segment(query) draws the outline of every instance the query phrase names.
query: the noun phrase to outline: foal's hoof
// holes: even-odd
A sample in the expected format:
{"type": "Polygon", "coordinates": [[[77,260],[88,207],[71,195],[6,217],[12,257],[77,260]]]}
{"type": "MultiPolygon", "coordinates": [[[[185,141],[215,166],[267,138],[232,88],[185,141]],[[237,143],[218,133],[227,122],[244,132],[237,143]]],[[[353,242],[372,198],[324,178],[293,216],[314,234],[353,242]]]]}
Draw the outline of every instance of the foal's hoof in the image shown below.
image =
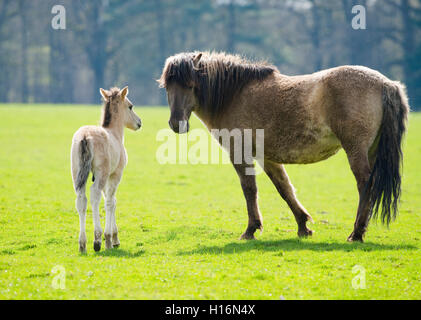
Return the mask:
{"type": "Polygon", "coordinates": [[[111,238],[111,234],[106,233],[104,234],[105,242],[105,249],[112,249],[113,247],[111,238]]]}
{"type": "Polygon", "coordinates": [[[120,245],[120,244],[117,234],[115,234],[117,233],[113,234],[112,239],[112,244],[114,248],[118,248],[120,245]]]}
{"type": "Polygon", "coordinates": [[[101,246],[101,241],[94,241],[93,248],[94,246],[94,251],[98,252],[99,250],[100,252],[101,246]]]}
{"type": "Polygon", "coordinates": [[[114,248],[118,248],[120,246],[120,242],[118,240],[114,240],[113,239],[112,244],[114,248]]]}
{"type": "Polygon", "coordinates": [[[305,237],[312,236],[314,232],[314,231],[307,228],[299,230],[298,231],[297,233],[298,237],[303,238],[307,238],[305,237]]]}
{"type": "Polygon", "coordinates": [[[359,242],[363,243],[364,242],[363,240],[363,236],[358,234],[355,234],[353,231],[350,236],[347,239],[348,242],[359,242]]]}
{"type": "Polygon", "coordinates": [[[107,240],[106,238],[105,243],[105,249],[112,249],[113,247],[111,240],[107,240]]]}
{"type": "Polygon", "coordinates": [[[79,252],[81,253],[85,253],[87,252],[86,247],[86,243],[82,244],[79,244],[79,252]]]}

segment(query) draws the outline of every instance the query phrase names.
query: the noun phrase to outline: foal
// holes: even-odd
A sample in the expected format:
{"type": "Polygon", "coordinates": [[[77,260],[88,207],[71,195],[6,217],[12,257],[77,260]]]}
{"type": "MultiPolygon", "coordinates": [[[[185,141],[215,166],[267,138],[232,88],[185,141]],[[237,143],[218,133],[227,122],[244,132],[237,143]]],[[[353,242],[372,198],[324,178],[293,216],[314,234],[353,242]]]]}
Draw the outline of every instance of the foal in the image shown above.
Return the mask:
{"type": "Polygon", "coordinates": [[[133,110],[133,105],[127,97],[128,87],[121,89],[113,88],[109,90],[99,89],[104,101],[102,120],[102,126],[83,126],[74,134],[71,149],[71,167],[73,183],[77,195],[76,206],[80,220],[79,252],[86,252],[86,233],[85,228],[87,204],[87,198],[85,194],[86,184],[89,174],[92,170],[94,184],[91,187],[91,199],[94,227],[94,250],[99,251],[101,247],[102,228],[100,223],[99,206],[101,199],[101,192],[103,192],[105,200],[106,217],[104,237],[106,249],[119,246],[118,232],[115,217],[116,200],[115,193],[122,176],[123,170],[127,163],[127,155],[124,145],[124,126],[137,131],[141,126],[141,120],[133,110]]]}

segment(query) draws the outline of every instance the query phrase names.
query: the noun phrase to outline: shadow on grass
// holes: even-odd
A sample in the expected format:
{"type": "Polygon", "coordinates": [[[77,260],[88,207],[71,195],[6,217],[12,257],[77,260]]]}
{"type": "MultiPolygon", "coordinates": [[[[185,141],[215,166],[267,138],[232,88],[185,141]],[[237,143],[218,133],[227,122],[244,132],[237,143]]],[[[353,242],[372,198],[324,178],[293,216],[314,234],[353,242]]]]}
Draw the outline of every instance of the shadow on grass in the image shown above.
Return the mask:
{"type": "MultiPolygon", "coordinates": [[[[107,250],[101,249],[101,251],[93,253],[97,256],[107,257],[128,258],[136,258],[142,256],[145,252],[143,249],[133,252],[118,248],[113,248],[115,249],[111,249],[107,250]]],[[[87,254],[79,254],[82,256],[90,256],[87,254]]]]}
{"type": "Polygon", "coordinates": [[[179,251],[177,255],[207,254],[232,254],[256,250],[257,251],[273,252],[306,250],[323,252],[336,251],[342,251],[346,252],[357,251],[367,251],[365,252],[384,250],[400,250],[404,249],[409,250],[419,249],[412,245],[390,245],[367,242],[363,243],[333,242],[306,242],[305,240],[295,239],[287,239],[285,240],[265,241],[255,240],[244,242],[234,242],[219,246],[201,246],[196,249],[188,251],[179,251]]]}

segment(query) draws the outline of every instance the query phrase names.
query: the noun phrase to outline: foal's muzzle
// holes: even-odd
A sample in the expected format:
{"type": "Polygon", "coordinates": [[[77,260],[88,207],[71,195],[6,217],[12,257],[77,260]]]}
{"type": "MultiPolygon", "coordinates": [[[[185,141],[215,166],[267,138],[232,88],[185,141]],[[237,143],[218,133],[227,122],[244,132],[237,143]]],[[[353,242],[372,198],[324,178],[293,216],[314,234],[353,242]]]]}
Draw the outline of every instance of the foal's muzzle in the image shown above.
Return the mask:
{"type": "Polygon", "coordinates": [[[172,130],[176,133],[182,134],[183,133],[187,133],[189,130],[189,123],[187,120],[183,120],[179,121],[180,120],[174,120],[170,119],[169,121],[169,125],[172,130]]]}

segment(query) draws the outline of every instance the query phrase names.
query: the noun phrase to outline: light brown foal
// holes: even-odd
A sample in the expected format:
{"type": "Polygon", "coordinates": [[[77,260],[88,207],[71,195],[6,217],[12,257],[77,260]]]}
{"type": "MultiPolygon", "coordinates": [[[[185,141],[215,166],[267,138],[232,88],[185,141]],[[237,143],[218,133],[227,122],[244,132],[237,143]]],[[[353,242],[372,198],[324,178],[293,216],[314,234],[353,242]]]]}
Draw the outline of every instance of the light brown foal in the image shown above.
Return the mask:
{"type": "Polygon", "coordinates": [[[121,89],[113,88],[109,90],[99,89],[104,101],[102,121],[102,126],[85,126],[76,131],[73,137],[71,152],[71,168],[74,187],[77,196],[76,201],[76,207],[79,214],[80,222],[79,247],[80,252],[86,252],[86,234],[85,227],[87,204],[87,198],[85,194],[86,184],[90,172],[92,172],[94,182],[91,188],[91,199],[94,227],[94,250],[99,251],[101,247],[102,228],[100,223],[99,206],[101,199],[101,192],[103,192],[105,200],[106,217],[104,238],[106,249],[119,246],[118,232],[115,218],[116,200],[115,194],[127,162],[127,154],[124,145],[124,128],[127,127],[133,130],[138,130],[141,126],[141,120],[133,109],[133,105],[127,97],[128,87],[121,89]]]}

